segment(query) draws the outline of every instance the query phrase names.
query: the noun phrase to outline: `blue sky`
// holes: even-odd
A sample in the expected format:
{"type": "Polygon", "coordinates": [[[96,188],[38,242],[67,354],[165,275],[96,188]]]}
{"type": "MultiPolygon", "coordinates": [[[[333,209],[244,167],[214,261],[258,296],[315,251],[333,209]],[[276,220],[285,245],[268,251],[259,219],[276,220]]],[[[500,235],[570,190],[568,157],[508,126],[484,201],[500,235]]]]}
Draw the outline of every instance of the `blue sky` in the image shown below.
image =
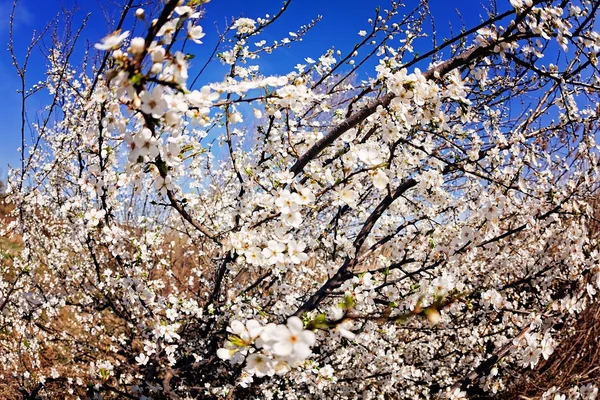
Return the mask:
{"type": "MultiPolygon", "coordinates": [[[[305,38],[303,42],[280,50],[259,62],[264,74],[281,74],[289,71],[306,57],[317,58],[332,45],[343,51],[350,49],[359,38],[357,34],[360,29],[368,29],[367,19],[373,16],[375,8],[379,5],[384,9],[390,4],[385,0],[292,0],[290,7],[281,19],[267,30],[263,37],[267,42],[285,37],[289,31],[293,31],[322,14],[322,20],[305,38]]],[[[15,46],[22,55],[34,30],[40,31],[64,7],[70,9],[77,5],[78,10],[73,21],[81,21],[87,13],[91,13],[90,20],[79,43],[79,49],[72,61],[78,61],[85,47],[98,41],[110,31],[106,16],[116,20],[120,14],[120,8],[116,5],[126,0],[105,1],[79,0],[18,0],[15,22],[15,46]],[[104,11],[98,5],[103,3],[104,11]]],[[[20,146],[20,98],[16,91],[19,83],[7,50],[9,18],[13,0],[0,0],[0,73],[2,77],[0,81],[0,121],[0,178],[5,177],[8,165],[19,166],[19,154],[16,149],[20,146]]],[[[276,13],[282,5],[282,0],[212,0],[206,7],[206,13],[203,25],[207,35],[203,40],[205,45],[195,47],[196,57],[193,61],[201,66],[212,50],[218,36],[215,29],[215,23],[222,29],[228,19],[241,16],[253,18],[276,13]]],[[[486,15],[478,0],[430,0],[430,6],[436,21],[438,40],[449,36],[449,24],[453,25],[455,32],[460,31],[461,20],[455,12],[458,8],[467,28],[476,25],[486,15]]],[[[46,63],[39,50],[35,50],[29,68],[29,85],[43,79],[46,63]]],[[[221,80],[225,71],[218,62],[210,66],[204,75],[206,80],[221,80]]],[[[32,119],[48,98],[43,95],[32,97],[28,105],[29,115],[32,119]]],[[[426,51],[430,42],[425,39],[415,45],[415,51],[426,51]]],[[[407,12],[419,3],[415,0],[405,0],[407,12]]],[[[508,1],[498,1],[501,12],[509,8],[508,1]]]]}

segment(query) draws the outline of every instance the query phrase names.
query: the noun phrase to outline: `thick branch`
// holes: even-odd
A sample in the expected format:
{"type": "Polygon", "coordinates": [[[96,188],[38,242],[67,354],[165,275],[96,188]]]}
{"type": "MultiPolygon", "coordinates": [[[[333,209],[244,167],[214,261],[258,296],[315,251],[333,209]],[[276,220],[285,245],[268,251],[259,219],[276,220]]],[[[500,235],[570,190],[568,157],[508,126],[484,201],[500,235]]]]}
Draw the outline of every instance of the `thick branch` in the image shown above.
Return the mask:
{"type": "MultiPolygon", "coordinates": [[[[342,283],[353,276],[351,269],[358,262],[356,257],[352,259],[348,258],[335,274],[295,312],[294,315],[299,315],[305,312],[315,309],[318,305],[327,295],[331,291],[342,285],[342,283]]],[[[408,190],[417,184],[416,179],[410,178],[397,187],[392,195],[388,194],[384,198],[366,220],[354,243],[354,246],[357,252],[365,241],[374,225],[395,200],[408,190]]]]}
{"type": "MultiPolygon", "coordinates": [[[[380,98],[373,101],[356,113],[352,115],[333,128],[322,138],[303,154],[289,170],[296,175],[302,172],[307,164],[314,159],[327,147],[347,131],[355,127],[371,115],[374,114],[379,106],[387,107],[396,96],[394,93],[390,92],[380,98]]],[[[484,58],[494,53],[495,42],[474,47],[426,71],[423,75],[427,80],[439,80],[444,76],[455,69],[469,64],[475,60],[484,58]]]]}

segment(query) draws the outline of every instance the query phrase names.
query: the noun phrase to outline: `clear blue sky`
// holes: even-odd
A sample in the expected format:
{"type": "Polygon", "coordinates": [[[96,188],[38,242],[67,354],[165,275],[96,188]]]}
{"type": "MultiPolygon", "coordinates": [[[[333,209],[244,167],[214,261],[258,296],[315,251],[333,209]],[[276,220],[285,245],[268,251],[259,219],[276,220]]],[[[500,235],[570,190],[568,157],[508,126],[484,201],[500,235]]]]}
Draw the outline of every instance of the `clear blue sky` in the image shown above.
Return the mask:
{"type": "MultiPolygon", "coordinates": [[[[260,63],[263,73],[268,74],[286,73],[306,57],[317,58],[332,45],[341,50],[350,49],[359,38],[357,34],[360,29],[368,29],[367,19],[373,16],[375,8],[380,5],[384,10],[390,3],[386,0],[292,0],[288,12],[265,32],[264,38],[267,42],[285,37],[289,31],[295,30],[319,15],[323,16],[322,21],[306,36],[304,41],[289,48],[281,49],[260,63]]],[[[15,22],[15,46],[20,53],[24,52],[34,30],[41,30],[63,7],[71,8],[77,5],[79,10],[75,15],[75,21],[81,21],[89,11],[91,16],[80,43],[80,50],[73,59],[76,63],[86,44],[94,44],[110,31],[105,15],[117,20],[121,9],[116,5],[126,0],[105,1],[81,0],[18,0],[15,22]],[[104,4],[104,12],[100,10],[98,4],[104,4]]],[[[7,48],[9,16],[13,0],[0,0],[0,41],[3,45],[0,58],[0,94],[0,164],[0,178],[5,177],[7,166],[19,166],[19,156],[17,149],[20,145],[20,98],[16,91],[19,85],[7,48]]],[[[215,22],[221,29],[228,18],[243,16],[253,18],[276,13],[282,5],[282,0],[212,0],[206,7],[206,14],[203,24],[207,36],[203,40],[205,44],[197,47],[195,62],[200,66],[212,50],[217,37],[215,22]]],[[[467,27],[476,25],[486,15],[478,0],[430,0],[430,5],[436,21],[438,40],[449,36],[449,24],[453,25],[455,32],[460,31],[461,20],[455,12],[458,8],[467,27]]],[[[29,69],[29,84],[43,79],[46,63],[39,50],[35,50],[29,69]]],[[[216,62],[206,71],[205,80],[221,80],[225,70],[216,62]]],[[[44,105],[45,96],[33,97],[28,106],[29,117],[34,119],[36,110],[44,105]]],[[[407,12],[419,3],[415,0],[406,0],[407,12]]],[[[510,7],[509,2],[500,0],[499,5],[501,12],[510,7]]],[[[417,44],[415,51],[426,51],[417,44]]],[[[426,46],[431,42],[423,40],[420,45],[426,46]]]]}

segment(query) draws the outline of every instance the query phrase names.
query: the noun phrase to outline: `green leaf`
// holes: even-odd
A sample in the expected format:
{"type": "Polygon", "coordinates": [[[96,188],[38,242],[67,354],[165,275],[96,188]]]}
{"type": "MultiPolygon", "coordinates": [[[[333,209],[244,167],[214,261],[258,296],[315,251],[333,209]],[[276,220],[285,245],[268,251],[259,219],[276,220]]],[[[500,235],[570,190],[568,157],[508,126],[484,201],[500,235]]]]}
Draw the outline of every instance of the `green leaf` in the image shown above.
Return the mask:
{"type": "Polygon", "coordinates": [[[142,75],[141,73],[138,73],[134,75],[130,78],[131,83],[135,86],[140,84],[142,81],[143,76],[142,75]]]}
{"type": "Polygon", "coordinates": [[[329,329],[329,323],[327,319],[325,314],[320,314],[306,324],[306,329],[309,330],[314,330],[316,329],[325,330],[329,329]]]}
{"type": "Polygon", "coordinates": [[[244,340],[239,337],[235,335],[230,335],[228,338],[229,342],[230,342],[237,347],[245,347],[247,344],[244,340]]]}

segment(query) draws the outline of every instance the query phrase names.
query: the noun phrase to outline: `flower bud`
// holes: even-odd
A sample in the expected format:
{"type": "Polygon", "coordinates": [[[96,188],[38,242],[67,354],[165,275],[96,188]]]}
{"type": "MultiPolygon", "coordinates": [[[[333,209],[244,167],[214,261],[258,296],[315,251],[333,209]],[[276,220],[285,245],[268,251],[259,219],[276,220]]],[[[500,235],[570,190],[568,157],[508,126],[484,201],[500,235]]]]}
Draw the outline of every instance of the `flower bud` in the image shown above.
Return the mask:
{"type": "Polygon", "coordinates": [[[425,308],[424,313],[425,315],[431,324],[434,325],[438,324],[441,318],[441,316],[438,310],[434,307],[430,307],[426,309],[425,308]]]}
{"type": "Polygon", "coordinates": [[[145,42],[144,38],[140,37],[136,37],[131,40],[130,47],[130,52],[135,55],[135,54],[139,54],[143,52],[145,48],[145,42]]]}

